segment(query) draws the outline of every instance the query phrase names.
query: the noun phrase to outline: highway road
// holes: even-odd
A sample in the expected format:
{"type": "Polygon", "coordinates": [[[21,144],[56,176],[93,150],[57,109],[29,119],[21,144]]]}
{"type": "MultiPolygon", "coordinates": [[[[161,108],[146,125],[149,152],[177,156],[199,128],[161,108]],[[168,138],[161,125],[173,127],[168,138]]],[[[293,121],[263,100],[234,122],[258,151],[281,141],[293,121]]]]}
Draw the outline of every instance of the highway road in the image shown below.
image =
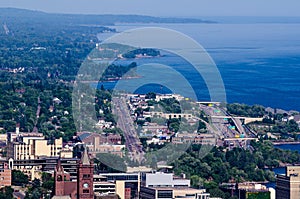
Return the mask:
{"type": "MultiPolygon", "coordinates": [[[[237,131],[238,130],[240,131],[246,136],[244,128],[242,125],[242,122],[238,119],[231,118],[233,119],[236,126],[237,126],[237,130],[231,129],[230,130],[228,122],[223,119],[225,118],[219,117],[209,117],[211,118],[211,122],[215,130],[216,129],[217,129],[215,134],[218,135],[219,139],[226,139],[231,148],[232,147],[236,146],[237,147],[244,147],[248,144],[248,140],[240,140],[235,138],[236,136],[242,134],[237,131]],[[230,139],[230,138],[234,138],[235,139],[230,139]]],[[[231,117],[225,110],[220,107],[215,105],[213,106],[212,107],[200,104],[200,109],[204,111],[207,115],[212,116],[229,116],[231,117]]]]}
{"type": "Polygon", "coordinates": [[[134,122],[130,115],[130,114],[126,101],[125,97],[113,97],[112,101],[114,106],[113,107],[113,114],[117,116],[118,120],[117,121],[117,126],[123,131],[125,140],[125,145],[128,151],[129,156],[131,160],[136,160],[134,161],[142,162],[144,158],[144,153],[142,145],[140,142],[137,132],[135,128],[134,122]]]}

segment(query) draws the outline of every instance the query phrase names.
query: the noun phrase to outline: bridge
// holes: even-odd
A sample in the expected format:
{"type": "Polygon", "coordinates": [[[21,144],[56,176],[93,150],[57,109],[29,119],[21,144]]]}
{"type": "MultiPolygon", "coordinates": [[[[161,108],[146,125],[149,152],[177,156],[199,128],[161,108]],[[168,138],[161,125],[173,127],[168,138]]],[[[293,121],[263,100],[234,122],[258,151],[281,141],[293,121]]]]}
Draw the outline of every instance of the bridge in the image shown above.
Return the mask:
{"type": "Polygon", "coordinates": [[[157,116],[162,117],[168,119],[169,119],[178,118],[176,119],[183,118],[189,119],[193,118],[193,115],[189,113],[168,113],[158,112],[154,112],[150,111],[152,112],[145,112],[148,114],[152,117],[157,116]]]}
{"type": "Polygon", "coordinates": [[[263,120],[263,117],[259,118],[246,117],[242,117],[228,116],[211,116],[211,118],[222,119],[235,119],[244,120],[244,123],[247,124],[252,122],[261,121],[263,120]]]}
{"type": "Polygon", "coordinates": [[[224,138],[224,141],[233,141],[246,140],[253,140],[258,141],[258,138],[251,138],[247,137],[249,138],[224,138]]]}
{"type": "Polygon", "coordinates": [[[214,104],[219,105],[222,103],[220,102],[213,102],[205,101],[201,101],[199,102],[195,102],[198,104],[214,104]]]}
{"type": "Polygon", "coordinates": [[[245,134],[245,130],[240,119],[239,119],[232,117],[232,119],[239,132],[242,134],[245,134]]]}
{"type": "Polygon", "coordinates": [[[262,121],[263,119],[264,118],[259,118],[243,117],[227,116],[229,115],[225,116],[211,116],[211,118],[220,119],[232,119],[234,123],[237,128],[238,132],[242,134],[245,134],[245,130],[242,124],[241,120],[244,120],[245,125],[246,124],[257,121],[262,121]]]}

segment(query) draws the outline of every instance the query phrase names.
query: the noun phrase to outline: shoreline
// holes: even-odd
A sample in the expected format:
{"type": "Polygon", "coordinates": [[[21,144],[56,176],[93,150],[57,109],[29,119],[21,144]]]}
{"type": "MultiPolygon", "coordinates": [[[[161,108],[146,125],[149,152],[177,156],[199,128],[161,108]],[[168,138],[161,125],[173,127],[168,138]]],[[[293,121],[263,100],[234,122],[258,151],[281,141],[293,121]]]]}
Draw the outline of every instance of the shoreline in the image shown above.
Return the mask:
{"type": "Polygon", "coordinates": [[[273,145],[287,145],[285,144],[290,145],[295,145],[300,144],[300,141],[285,141],[287,142],[283,141],[277,141],[279,142],[275,141],[272,141],[273,145]]]}
{"type": "Polygon", "coordinates": [[[100,79],[99,81],[93,80],[88,80],[80,81],[78,82],[85,83],[97,83],[97,84],[109,82],[116,82],[120,80],[124,80],[137,79],[142,78],[142,76],[132,76],[128,77],[114,78],[113,78],[106,80],[101,81],[100,79]]]}

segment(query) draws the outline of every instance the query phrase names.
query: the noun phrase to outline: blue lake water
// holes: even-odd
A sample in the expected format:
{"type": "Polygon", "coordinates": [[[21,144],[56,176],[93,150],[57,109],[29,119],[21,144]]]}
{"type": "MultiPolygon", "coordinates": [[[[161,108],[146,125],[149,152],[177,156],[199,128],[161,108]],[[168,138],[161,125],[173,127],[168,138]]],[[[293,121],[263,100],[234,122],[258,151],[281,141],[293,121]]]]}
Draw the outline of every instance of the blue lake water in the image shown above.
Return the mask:
{"type": "MultiPolygon", "coordinates": [[[[300,144],[284,144],[280,145],[275,145],[275,148],[278,148],[286,150],[298,151],[300,154],[300,144]]],[[[280,167],[278,168],[274,168],[273,170],[276,175],[279,174],[284,175],[285,173],[286,172],[284,167],[280,167]]],[[[267,183],[266,186],[269,187],[275,188],[275,183],[271,182],[272,183],[267,183]]]]}
{"type": "Polygon", "coordinates": [[[278,148],[286,150],[298,151],[299,154],[300,152],[300,144],[283,144],[281,145],[275,145],[276,148],[278,148]]]}
{"type": "MultiPolygon", "coordinates": [[[[289,23],[288,20],[283,23],[230,23],[208,24],[122,24],[113,27],[120,31],[122,31],[133,28],[150,26],[174,29],[183,33],[194,39],[206,49],[215,62],[222,76],[226,91],[227,101],[231,103],[236,102],[250,104],[256,104],[289,110],[300,110],[300,76],[300,25],[297,23],[289,23]]],[[[201,78],[195,77],[194,71],[189,71],[188,64],[176,57],[169,55],[158,60],[149,60],[156,62],[166,64],[173,67],[181,68],[188,78],[196,92],[199,100],[209,100],[210,98],[205,84],[201,78]]],[[[137,62],[145,62],[142,60],[137,60],[137,62]]],[[[99,35],[104,37],[108,35],[99,35]]]]}

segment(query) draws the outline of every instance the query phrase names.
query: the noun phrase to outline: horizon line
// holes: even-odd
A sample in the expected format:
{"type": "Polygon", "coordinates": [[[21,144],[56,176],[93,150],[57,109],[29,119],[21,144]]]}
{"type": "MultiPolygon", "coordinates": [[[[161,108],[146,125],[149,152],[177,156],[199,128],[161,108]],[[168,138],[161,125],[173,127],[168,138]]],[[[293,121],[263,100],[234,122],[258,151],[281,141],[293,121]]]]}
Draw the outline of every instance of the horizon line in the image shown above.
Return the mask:
{"type": "Polygon", "coordinates": [[[92,12],[90,13],[70,12],[63,12],[47,11],[39,9],[34,9],[15,7],[0,7],[0,9],[13,9],[31,11],[35,12],[39,12],[47,14],[55,14],[74,15],[92,15],[96,16],[105,15],[127,16],[131,15],[132,16],[136,15],[137,16],[144,16],[162,18],[182,18],[197,19],[205,17],[240,17],[259,18],[300,18],[300,15],[283,15],[279,16],[271,15],[225,15],[201,15],[197,16],[193,15],[167,15],[157,15],[157,16],[145,14],[131,13],[123,13],[119,14],[115,13],[96,13],[92,12]]]}

